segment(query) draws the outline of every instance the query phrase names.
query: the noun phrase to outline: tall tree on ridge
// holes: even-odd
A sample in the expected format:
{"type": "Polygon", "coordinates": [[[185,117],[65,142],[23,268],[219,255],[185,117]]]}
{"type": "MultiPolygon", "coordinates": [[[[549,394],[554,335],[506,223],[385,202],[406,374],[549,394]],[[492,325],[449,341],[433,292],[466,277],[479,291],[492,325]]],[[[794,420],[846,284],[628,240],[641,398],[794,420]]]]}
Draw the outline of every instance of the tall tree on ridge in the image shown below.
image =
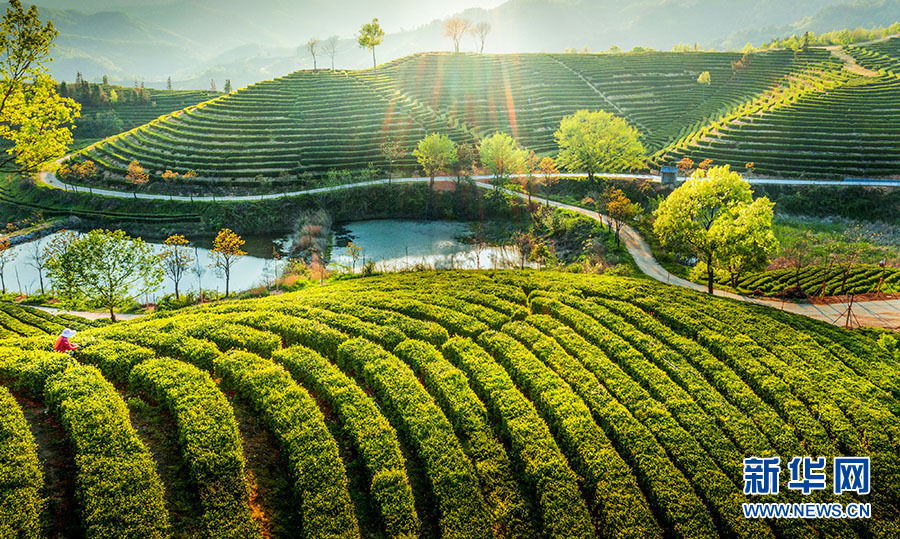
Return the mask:
{"type": "Polygon", "coordinates": [[[478,23],[468,31],[479,43],[479,53],[483,53],[486,38],[487,34],[491,31],[492,27],[490,23],[484,21],[479,23],[478,23]]]}
{"type": "Polygon", "coordinates": [[[472,23],[470,20],[459,17],[454,17],[444,22],[443,26],[444,30],[443,37],[450,37],[454,45],[454,52],[459,52],[459,46],[461,38],[470,30],[472,23]]]}
{"type": "Polygon", "coordinates": [[[314,64],[314,72],[317,72],[317,56],[319,41],[317,38],[311,38],[306,45],[307,50],[311,56],[313,60],[314,64]]]}
{"type": "Polygon", "coordinates": [[[339,38],[335,35],[328,38],[323,44],[323,51],[329,56],[331,63],[331,71],[334,71],[334,62],[337,50],[339,38]]]}
{"type": "Polygon", "coordinates": [[[371,23],[364,24],[361,28],[358,38],[358,43],[361,48],[365,48],[370,50],[372,54],[373,64],[373,69],[377,75],[377,64],[375,54],[375,48],[379,45],[383,43],[385,33],[379,23],[377,18],[374,18],[371,23]]]}

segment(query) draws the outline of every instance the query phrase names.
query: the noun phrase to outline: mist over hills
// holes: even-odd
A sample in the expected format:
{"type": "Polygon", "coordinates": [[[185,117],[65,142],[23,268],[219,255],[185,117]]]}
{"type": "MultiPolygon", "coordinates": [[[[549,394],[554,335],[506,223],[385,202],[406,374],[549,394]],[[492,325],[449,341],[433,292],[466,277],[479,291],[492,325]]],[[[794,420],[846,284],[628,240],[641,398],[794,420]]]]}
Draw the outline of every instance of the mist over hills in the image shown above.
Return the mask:
{"type": "MultiPolygon", "coordinates": [[[[227,77],[238,87],[313,66],[303,45],[311,37],[341,36],[335,63],[337,68],[354,69],[371,66],[371,57],[357,46],[353,35],[362,23],[377,15],[388,34],[377,52],[379,62],[426,50],[449,50],[450,40],[442,36],[442,20],[457,11],[459,4],[437,4],[405,0],[374,0],[363,3],[353,0],[258,0],[250,4],[240,0],[172,2],[168,0],[81,0],[74,10],[69,0],[39,0],[40,16],[51,19],[60,31],[51,71],[58,80],[73,80],[77,71],[93,81],[107,74],[113,81],[128,83],[137,78],[152,87],[162,87],[171,75],[176,88],[208,88],[212,78],[220,87],[227,77]]],[[[474,21],[487,21],[493,25],[484,52],[561,52],[567,48],[604,50],[614,45],[626,50],[642,45],[668,51],[677,42],[724,49],[739,49],[746,43],[760,44],[773,38],[810,30],[819,32],[847,27],[888,25],[900,18],[900,0],[797,0],[789,3],[778,0],[641,0],[626,3],[610,0],[507,0],[470,0],[470,8],[457,13],[474,21]]],[[[475,40],[464,38],[462,50],[475,50],[475,40]]],[[[319,67],[328,67],[331,59],[319,56],[319,67]]]]}

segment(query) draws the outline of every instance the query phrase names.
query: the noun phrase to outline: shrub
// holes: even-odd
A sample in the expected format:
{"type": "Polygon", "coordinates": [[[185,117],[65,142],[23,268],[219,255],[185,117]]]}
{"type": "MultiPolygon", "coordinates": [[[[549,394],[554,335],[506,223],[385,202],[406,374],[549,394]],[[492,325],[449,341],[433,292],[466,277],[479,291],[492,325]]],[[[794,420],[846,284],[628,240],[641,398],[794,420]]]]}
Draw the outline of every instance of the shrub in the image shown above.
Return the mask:
{"type": "Polygon", "coordinates": [[[131,372],[129,385],[134,390],[143,392],[149,398],[165,404],[175,418],[180,445],[193,482],[197,485],[206,529],[211,536],[243,538],[260,536],[260,531],[251,516],[249,504],[249,487],[246,480],[241,437],[230,405],[207,374],[188,364],[169,359],[154,359],[137,365],[131,372]]]}
{"type": "Polygon", "coordinates": [[[36,539],[41,537],[41,515],[45,502],[42,496],[44,480],[35,442],[24,416],[21,408],[8,390],[0,386],[0,537],[15,537],[25,539],[36,539]]]}

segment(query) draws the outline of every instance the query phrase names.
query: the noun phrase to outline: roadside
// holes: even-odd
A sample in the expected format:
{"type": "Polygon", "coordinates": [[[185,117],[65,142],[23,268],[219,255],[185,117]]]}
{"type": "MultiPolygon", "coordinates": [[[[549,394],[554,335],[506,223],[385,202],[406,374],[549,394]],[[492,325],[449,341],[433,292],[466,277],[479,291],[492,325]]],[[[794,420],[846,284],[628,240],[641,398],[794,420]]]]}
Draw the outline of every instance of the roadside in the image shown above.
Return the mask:
{"type": "MultiPolygon", "coordinates": [[[[92,321],[109,318],[109,312],[71,311],[48,307],[40,306],[34,306],[32,307],[54,315],[63,314],[67,314],[77,316],[92,321]]],[[[139,318],[146,316],[145,314],[124,314],[116,313],[116,319],[121,321],[139,318]]]]}

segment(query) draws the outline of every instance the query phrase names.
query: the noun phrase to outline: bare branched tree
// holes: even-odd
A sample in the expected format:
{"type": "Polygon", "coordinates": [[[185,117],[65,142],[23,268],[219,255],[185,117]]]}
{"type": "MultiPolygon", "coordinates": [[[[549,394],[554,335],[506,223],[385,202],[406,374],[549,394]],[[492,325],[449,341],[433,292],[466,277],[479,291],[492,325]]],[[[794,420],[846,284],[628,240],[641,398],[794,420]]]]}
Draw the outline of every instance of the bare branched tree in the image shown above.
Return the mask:
{"type": "Polygon", "coordinates": [[[470,29],[467,32],[475,38],[479,45],[479,53],[483,53],[486,37],[491,30],[491,24],[487,22],[480,22],[470,29]]]}
{"type": "Polygon", "coordinates": [[[454,48],[455,52],[459,53],[459,46],[461,38],[471,29],[472,21],[459,17],[454,17],[444,22],[444,37],[450,37],[454,44],[454,48]]]}
{"type": "Polygon", "coordinates": [[[330,57],[331,63],[331,70],[334,71],[334,60],[336,55],[338,42],[339,40],[338,36],[330,36],[323,44],[323,49],[324,53],[330,57]]]}
{"type": "Polygon", "coordinates": [[[317,60],[316,56],[318,51],[319,40],[316,38],[312,38],[306,43],[307,50],[312,57],[314,64],[314,72],[318,71],[317,70],[317,60]]]}

